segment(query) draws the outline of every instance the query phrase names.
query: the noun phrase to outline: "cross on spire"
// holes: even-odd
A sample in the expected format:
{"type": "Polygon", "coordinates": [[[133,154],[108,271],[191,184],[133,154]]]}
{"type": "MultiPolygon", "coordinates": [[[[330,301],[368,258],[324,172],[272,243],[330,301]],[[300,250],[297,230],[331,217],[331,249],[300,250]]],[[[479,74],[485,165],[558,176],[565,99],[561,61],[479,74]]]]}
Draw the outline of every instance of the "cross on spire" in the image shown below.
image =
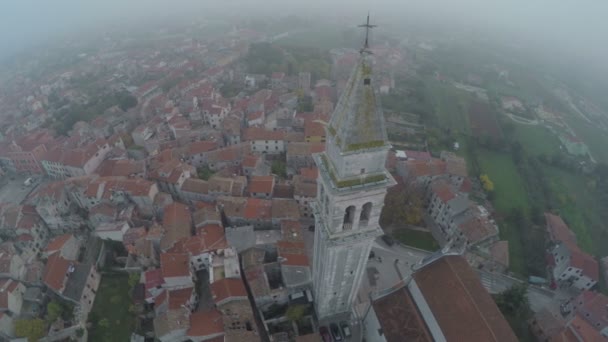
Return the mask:
{"type": "Polygon", "coordinates": [[[365,29],[365,40],[363,48],[361,50],[362,54],[364,52],[372,53],[369,50],[369,42],[368,44],[369,38],[369,30],[372,28],[377,27],[377,25],[371,25],[370,22],[370,18],[369,13],[368,11],[367,19],[366,23],[358,26],[359,27],[364,27],[365,29]]]}

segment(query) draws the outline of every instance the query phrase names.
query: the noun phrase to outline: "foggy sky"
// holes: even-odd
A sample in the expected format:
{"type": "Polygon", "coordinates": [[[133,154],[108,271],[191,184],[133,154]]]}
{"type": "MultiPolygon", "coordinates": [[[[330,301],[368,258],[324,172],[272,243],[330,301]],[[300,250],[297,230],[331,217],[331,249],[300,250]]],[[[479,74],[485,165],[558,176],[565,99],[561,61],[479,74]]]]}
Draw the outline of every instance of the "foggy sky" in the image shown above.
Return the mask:
{"type": "Polygon", "coordinates": [[[445,29],[466,27],[489,33],[498,32],[515,42],[524,39],[561,51],[580,63],[593,63],[600,67],[605,66],[608,59],[608,20],[604,20],[608,12],[608,2],[600,0],[382,0],[308,0],[304,1],[282,0],[52,0],[1,0],[0,5],[0,56],[9,55],[33,44],[48,42],[63,34],[108,27],[118,23],[141,23],[143,27],[158,18],[175,18],[179,20],[196,16],[203,18],[211,14],[224,13],[234,16],[284,15],[291,13],[312,16],[346,18],[353,16],[363,17],[370,10],[374,19],[388,23],[413,22],[431,27],[435,25],[445,29]]]}

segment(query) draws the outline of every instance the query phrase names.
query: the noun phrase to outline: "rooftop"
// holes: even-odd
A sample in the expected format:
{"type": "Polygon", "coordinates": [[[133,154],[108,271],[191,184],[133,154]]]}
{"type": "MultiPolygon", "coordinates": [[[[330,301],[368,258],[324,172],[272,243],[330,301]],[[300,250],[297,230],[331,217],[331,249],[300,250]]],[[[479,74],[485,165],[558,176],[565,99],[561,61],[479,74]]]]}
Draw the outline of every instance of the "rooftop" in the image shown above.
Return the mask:
{"type": "Polygon", "coordinates": [[[517,341],[515,335],[493,300],[481,283],[478,276],[471,268],[465,259],[459,256],[445,256],[423,267],[413,274],[413,279],[447,340],[486,341],[517,341]]]}

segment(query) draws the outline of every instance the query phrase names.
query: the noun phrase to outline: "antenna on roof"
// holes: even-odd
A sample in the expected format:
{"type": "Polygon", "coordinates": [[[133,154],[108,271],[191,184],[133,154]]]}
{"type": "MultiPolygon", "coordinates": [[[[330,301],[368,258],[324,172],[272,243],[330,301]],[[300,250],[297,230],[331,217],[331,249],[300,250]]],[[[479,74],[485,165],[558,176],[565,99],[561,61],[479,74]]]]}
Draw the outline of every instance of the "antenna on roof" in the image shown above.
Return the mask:
{"type": "Polygon", "coordinates": [[[370,22],[370,16],[368,11],[368,13],[366,23],[361,25],[358,25],[358,27],[364,27],[365,29],[365,39],[363,48],[360,51],[360,53],[370,53],[371,55],[371,51],[369,49],[369,30],[372,28],[377,27],[377,25],[371,25],[370,22]]]}

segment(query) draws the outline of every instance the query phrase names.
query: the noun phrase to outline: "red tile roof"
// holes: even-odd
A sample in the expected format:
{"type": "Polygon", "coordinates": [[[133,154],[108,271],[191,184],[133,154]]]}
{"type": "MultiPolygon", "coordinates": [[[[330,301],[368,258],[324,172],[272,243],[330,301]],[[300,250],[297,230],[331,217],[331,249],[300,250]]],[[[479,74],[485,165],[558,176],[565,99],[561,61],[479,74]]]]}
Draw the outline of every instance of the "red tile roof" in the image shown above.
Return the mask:
{"type": "Polygon", "coordinates": [[[413,177],[432,176],[436,176],[444,174],[447,172],[447,167],[446,162],[439,159],[433,159],[429,161],[421,160],[409,160],[405,162],[407,168],[409,172],[413,177]]]}
{"type": "Polygon", "coordinates": [[[578,268],[582,270],[582,274],[596,281],[599,281],[599,265],[596,259],[592,256],[577,249],[575,250],[570,250],[570,266],[578,268]]]}
{"type": "Polygon", "coordinates": [[[54,238],[48,243],[46,249],[44,250],[48,253],[57,251],[63,248],[64,244],[71,238],[74,236],[70,234],[63,234],[65,235],[61,235],[54,238]]]}
{"type": "Polygon", "coordinates": [[[254,193],[264,193],[272,195],[274,186],[274,176],[252,176],[249,185],[249,193],[253,194],[254,193]]]}
{"type": "Polygon", "coordinates": [[[444,181],[439,181],[434,183],[433,182],[432,189],[434,193],[434,194],[438,196],[442,202],[446,203],[456,197],[456,194],[448,183],[444,181]]]}
{"type": "Polygon", "coordinates": [[[272,209],[272,201],[263,199],[253,198],[247,198],[246,203],[243,214],[244,218],[249,219],[256,219],[267,220],[271,219],[272,215],[271,213],[272,209]]]}
{"type": "Polygon", "coordinates": [[[547,229],[549,233],[550,238],[554,243],[560,242],[564,243],[569,249],[574,250],[579,250],[576,240],[575,234],[573,233],[562,219],[561,217],[550,213],[544,213],[547,224],[547,229]]]}
{"type": "Polygon", "coordinates": [[[247,293],[241,278],[223,278],[223,279],[213,282],[210,286],[212,297],[215,303],[218,305],[227,299],[232,298],[247,298],[247,293]]]}
{"type": "Polygon", "coordinates": [[[267,130],[263,128],[255,127],[250,127],[243,130],[243,141],[264,140],[285,140],[285,132],[278,130],[267,130]]]}
{"type": "Polygon", "coordinates": [[[161,253],[160,258],[160,267],[162,274],[164,278],[173,277],[183,277],[190,276],[189,257],[186,253],[161,253]]]}
{"type": "Polygon", "coordinates": [[[223,318],[222,313],[218,310],[214,309],[212,310],[195,312],[190,315],[190,327],[187,332],[187,336],[198,337],[210,336],[224,333],[224,329],[223,318]]]}
{"type": "Polygon", "coordinates": [[[48,257],[43,273],[43,282],[49,287],[53,289],[58,292],[61,292],[63,289],[65,279],[69,268],[72,262],[61,257],[59,253],[54,253],[48,257]]]}
{"type": "Polygon", "coordinates": [[[462,256],[444,256],[414,273],[413,277],[427,304],[445,337],[449,341],[518,341],[506,320],[501,313],[492,298],[484,288],[479,279],[478,275],[471,268],[462,256]]]}

